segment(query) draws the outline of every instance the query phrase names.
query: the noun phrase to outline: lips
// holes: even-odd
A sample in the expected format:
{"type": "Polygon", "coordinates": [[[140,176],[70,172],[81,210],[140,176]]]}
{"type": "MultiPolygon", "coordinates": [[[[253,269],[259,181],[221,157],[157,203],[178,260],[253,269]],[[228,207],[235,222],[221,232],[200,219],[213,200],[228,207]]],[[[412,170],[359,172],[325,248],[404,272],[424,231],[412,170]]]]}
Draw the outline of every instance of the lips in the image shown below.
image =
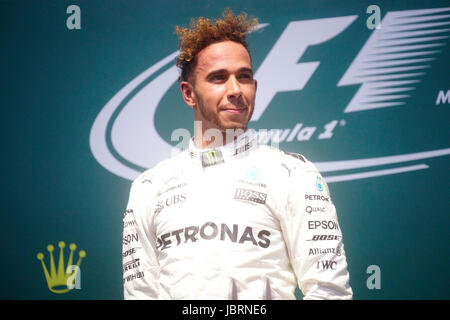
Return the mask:
{"type": "Polygon", "coordinates": [[[227,109],[223,110],[225,111],[232,114],[239,114],[244,113],[246,109],[227,109]]]}
{"type": "Polygon", "coordinates": [[[247,108],[246,107],[244,108],[224,108],[220,110],[223,111],[224,111],[231,114],[241,114],[245,112],[246,112],[247,108]]]}

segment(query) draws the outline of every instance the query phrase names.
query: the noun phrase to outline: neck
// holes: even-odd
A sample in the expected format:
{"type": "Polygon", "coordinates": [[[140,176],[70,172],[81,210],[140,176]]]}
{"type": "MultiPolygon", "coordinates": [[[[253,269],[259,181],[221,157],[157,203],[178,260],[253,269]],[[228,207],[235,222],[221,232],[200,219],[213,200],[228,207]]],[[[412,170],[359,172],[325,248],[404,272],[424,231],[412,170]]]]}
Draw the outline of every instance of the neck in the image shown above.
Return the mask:
{"type": "Polygon", "coordinates": [[[236,140],[240,136],[246,132],[246,130],[240,128],[236,129],[231,128],[229,129],[207,128],[207,129],[202,128],[201,123],[199,127],[196,120],[195,130],[194,128],[195,134],[194,139],[195,146],[200,149],[208,149],[217,148],[225,145],[236,140]]]}

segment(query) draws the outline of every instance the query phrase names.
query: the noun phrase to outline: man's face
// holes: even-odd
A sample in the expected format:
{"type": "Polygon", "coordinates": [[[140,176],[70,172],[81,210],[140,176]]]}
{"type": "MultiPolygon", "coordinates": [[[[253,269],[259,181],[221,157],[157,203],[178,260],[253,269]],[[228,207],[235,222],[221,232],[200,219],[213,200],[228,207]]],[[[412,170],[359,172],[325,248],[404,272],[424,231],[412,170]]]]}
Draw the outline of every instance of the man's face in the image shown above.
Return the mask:
{"type": "Polygon", "coordinates": [[[203,130],[214,128],[224,131],[228,129],[246,129],[254,109],[256,90],[257,84],[253,77],[253,73],[249,54],[243,45],[230,41],[225,41],[212,44],[200,51],[197,56],[197,63],[192,75],[192,80],[184,86],[190,86],[190,100],[186,100],[186,93],[181,85],[182,91],[186,102],[193,107],[195,114],[195,120],[202,121],[203,130]]]}

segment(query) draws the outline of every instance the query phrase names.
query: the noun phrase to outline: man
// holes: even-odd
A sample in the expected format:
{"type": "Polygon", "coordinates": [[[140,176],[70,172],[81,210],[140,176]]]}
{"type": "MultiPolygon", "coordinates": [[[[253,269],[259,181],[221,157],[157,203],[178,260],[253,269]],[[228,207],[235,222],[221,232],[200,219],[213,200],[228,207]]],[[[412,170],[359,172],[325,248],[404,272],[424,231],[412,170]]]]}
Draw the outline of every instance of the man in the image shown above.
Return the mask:
{"type": "Polygon", "coordinates": [[[128,205],[124,218],[123,257],[124,279],[124,295],[126,299],[295,299],[294,292],[297,284],[302,291],[305,299],[351,299],[352,295],[341,233],[335,209],[326,184],[313,164],[300,155],[285,153],[275,148],[258,144],[256,135],[246,129],[254,108],[257,82],[253,77],[252,65],[245,36],[257,23],[256,19],[248,20],[245,14],[236,16],[229,9],[215,23],[203,18],[193,21],[190,29],[178,28],[180,53],[176,61],[181,70],[180,87],[184,102],[195,111],[195,135],[187,150],[147,171],[133,182],[128,205]]]}

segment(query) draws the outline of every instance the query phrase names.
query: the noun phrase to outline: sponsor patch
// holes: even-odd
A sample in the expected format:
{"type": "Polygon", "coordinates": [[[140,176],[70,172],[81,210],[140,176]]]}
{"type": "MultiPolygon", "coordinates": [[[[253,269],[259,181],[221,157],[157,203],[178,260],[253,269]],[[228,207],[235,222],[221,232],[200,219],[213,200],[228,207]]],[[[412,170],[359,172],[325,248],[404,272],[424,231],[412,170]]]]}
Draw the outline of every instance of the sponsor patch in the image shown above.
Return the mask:
{"type": "Polygon", "coordinates": [[[248,189],[238,188],[237,187],[235,194],[234,199],[240,200],[249,201],[261,204],[265,204],[267,196],[267,195],[268,194],[248,189]]]}

